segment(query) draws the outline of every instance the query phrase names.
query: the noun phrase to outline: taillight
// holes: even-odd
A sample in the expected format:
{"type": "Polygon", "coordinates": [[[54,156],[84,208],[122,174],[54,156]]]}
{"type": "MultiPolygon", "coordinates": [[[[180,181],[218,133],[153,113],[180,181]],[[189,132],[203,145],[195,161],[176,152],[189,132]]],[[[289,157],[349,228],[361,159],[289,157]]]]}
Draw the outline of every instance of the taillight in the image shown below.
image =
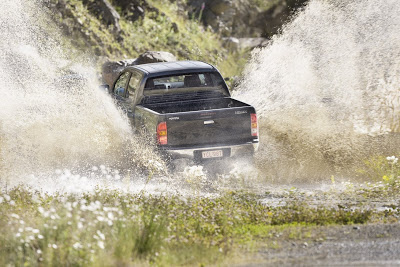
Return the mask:
{"type": "Polygon", "coordinates": [[[255,114],[250,114],[251,116],[251,132],[252,136],[258,136],[258,130],[257,115],[255,114]]]}
{"type": "Polygon", "coordinates": [[[167,138],[167,123],[165,122],[160,122],[157,127],[157,143],[161,145],[166,145],[168,141],[167,138]]]}

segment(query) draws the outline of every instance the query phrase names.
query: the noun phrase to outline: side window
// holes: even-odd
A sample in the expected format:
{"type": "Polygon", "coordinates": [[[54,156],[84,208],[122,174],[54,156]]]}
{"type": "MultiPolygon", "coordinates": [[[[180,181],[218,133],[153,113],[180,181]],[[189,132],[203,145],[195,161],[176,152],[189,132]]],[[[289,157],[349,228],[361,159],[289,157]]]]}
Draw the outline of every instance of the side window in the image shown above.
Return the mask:
{"type": "Polygon", "coordinates": [[[126,95],[126,87],[130,74],[130,72],[125,72],[120,76],[115,84],[114,90],[114,94],[118,96],[125,97],[126,95]]]}
{"type": "Polygon", "coordinates": [[[128,92],[127,97],[130,98],[134,98],[135,94],[138,89],[140,85],[140,83],[142,76],[143,75],[138,72],[134,71],[132,74],[131,78],[129,82],[128,88],[128,92]]]}

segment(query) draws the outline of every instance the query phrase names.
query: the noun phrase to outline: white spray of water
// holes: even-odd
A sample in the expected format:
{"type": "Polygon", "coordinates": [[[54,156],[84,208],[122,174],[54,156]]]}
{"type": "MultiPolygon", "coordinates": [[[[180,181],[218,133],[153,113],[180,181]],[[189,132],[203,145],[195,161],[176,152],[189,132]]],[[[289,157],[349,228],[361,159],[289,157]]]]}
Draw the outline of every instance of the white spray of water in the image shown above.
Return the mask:
{"type": "MultiPolygon", "coordinates": [[[[389,107],[385,102],[392,98],[398,101],[400,63],[400,6],[396,0],[382,2],[377,0],[357,1],[327,1],[313,0],[293,21],[285,27],[282,34],[274,38],[268,47],[255,52],[251,63],[247,66],[246,77],[240,87],[241,96],[255,105],[263,117],[280,117],[279,121],[287,121],[293,118],[301,118],[304,127],[310,126],[310,122],[321,116],[326,116],[326,124],[350,122],[356,131],[367,133],[385,132],[396,129],[388,119],[385,108],[393,108],[399,112],[398,102],[389,107]]],[[[318,123],[313,129],[324,128],[318,123]]],[[[337,125],[327,125],[330,130],[337,125]]]]}
{"type": "MultiPolygon", "coordinates": [[[[281,156],[286,153],[286,160],[296,161],[294,175],[311,162],[319,158],[325,158],[314,164],[320,166],[324,164],[352,161],[359,151],[372,145],[358,136],[376,135],[400,131],[400,6],[398,0],[367,0],[363,1],[349,0],[342,1],[332,0],[311,0],[304,10],[298,13],[291,22],[283,28],[282,34],[275,36],[267,47],[255,51],[249,64],[246,68],[245,77],[237,91],[236,96],[254,105],[261,118],[261,130],[264,155],[263,161],[271,160],[275,157],[277,162],[283,162],[281,156]]],[[[285,169],[284,165],[275,166],[268,168],[285,169]]],[[[274,175],[279,175],[279,169],[274,175]]]]}
{"type": "Polygon", "coordinates": [[[54,173],[55,169],[89,169],[94,165],[137,167],[147,167],[158,170],[161,164],[151,148],[140,145],[132,135],[130,126],[127,120],[114,105],[110,97],[99,89],[95,71],[88,62],[75,63],[68,58],[61,47],[57,34],[49,34],[46,28],[41,28],[51,22],[42,11],[39,2],[24,0],[2,0],[0,11],[0,167],[1,181],[15,182],[21,179],[26,180],[26,175],[33,174],[54,173]]]}
{"type": "MultiPolygon", "coordinates": [[[[294,161],[295,173],[299,171],[316,158],[322,157],[331,162],[341,161],[348,158],[349,150],[358,139],[353,137],[359,133],[376,134],[399,130],[399,95],[400,33],[399,6],[395,0],[387,1],[368,0],[360,3],[356,1],[313,1],[284,29],[282,34],[274,38],[269,46],[254,53],[251,63],[247,66],[245,78],[238,91],[238,97],[256,106],[261,119],[262,145],[261,160],[270,163],[279,162],[283,165],[267,165],[274,175],[280,175],[287,162],[294,161]]],[[[97,89],[95,71],[88,64],[74,63],[63,53],[57,36],[48,33],[41,25],[47,24],[46,18],[33,0],[2,0],[0,15],[0,164],[1,180],[15,181],[21,177],[32,187],[45,182],[52,190],[82,191],[91,190],[98,185],[98,179],[105,186],[110,180],[113,186],[127,189],[126,183],[119,174],[93,172],[90,166],[128,166],[132,164],[157,169],[164,169],[151,149],[139,145],[132,136],[129,124],[115,107],[110,98],[97,89]],[[83,172],[67,170],[85,168],[83,172]],[[54,173],[54,169],[63,169],[61,173],[54,173]],[[67,82],[71,77],[78,83],[67,82]],[[67,76],[74,72],[81,76],[67,76]]],[[[192,183],[201,185],[204,174],[194,175],[188,171],[192,183]]],[[[237,180],[247,180],[238,173],[237,180]]]]}

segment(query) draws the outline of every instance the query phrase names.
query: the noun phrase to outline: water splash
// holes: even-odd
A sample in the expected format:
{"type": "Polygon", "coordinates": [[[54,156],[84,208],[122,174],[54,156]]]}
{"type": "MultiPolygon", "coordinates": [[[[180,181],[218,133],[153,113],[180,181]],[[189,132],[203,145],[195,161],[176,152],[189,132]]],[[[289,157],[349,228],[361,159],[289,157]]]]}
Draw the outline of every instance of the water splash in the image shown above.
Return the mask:
{"type": "Polygon", "coordinates": [[[383,1],[375,0],[357,1],[313,0],[293,18],[292,22],[283,27],[282,34],[274,37],[268,46],[254,52],[250,64],[246,67],[245,76],[236,93],[237,97],[256,106],[261,119],[262,146],[260,160],[269,176],[279,179],[284,176],[320,179],[326,175],[339,173],[344,169],[354,169],[356,161],[361,162],[363,158],[384,148],[391,148],[389,143],[381,143],[381,139],[373,136],[399,132],[400,98],[400,6],[396,0],[383,1]]]}
{"type": "Polygon", "coordinates": [[[160,160],[151,147],[144,146],[134,138],[128,121],[115,106],[112,100],[98,88],[97,76],[90,60],[75,61],[70,59],[61,45],[61,37],[55,32],[51,32],[51,21],[43,10],[40,1],[18,0],[2,0],[0,12],[0,166],[0,180],[27,179],[25,175],[36,174],[53,173],[55,169],[70,169],[75,170],[101,164],[115,167],[122,166],[126,168],[159,169],[160,160]]]}

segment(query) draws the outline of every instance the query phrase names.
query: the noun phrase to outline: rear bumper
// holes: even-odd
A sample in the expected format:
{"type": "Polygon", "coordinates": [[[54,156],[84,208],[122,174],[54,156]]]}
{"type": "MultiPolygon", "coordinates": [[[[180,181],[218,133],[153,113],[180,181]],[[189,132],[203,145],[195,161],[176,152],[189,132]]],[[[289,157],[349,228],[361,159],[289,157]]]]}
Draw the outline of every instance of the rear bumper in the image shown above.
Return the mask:
{"type": "Polygon", "coordinates": [[[258,150],[259,143],[258,142],[254,142],[252,143],[248,143],[237,145],[215,146],[199,147],[193,148],[177,149],[173,149],[169,148],[164,150],[163,151],[170,155],[173,158],[187,158],[194,159],[195,157],[195,151],[200,151],[226,149],[230,149],[230,157],[238,156],[243,155],[248,155],[252,154],[258,150]]]}

